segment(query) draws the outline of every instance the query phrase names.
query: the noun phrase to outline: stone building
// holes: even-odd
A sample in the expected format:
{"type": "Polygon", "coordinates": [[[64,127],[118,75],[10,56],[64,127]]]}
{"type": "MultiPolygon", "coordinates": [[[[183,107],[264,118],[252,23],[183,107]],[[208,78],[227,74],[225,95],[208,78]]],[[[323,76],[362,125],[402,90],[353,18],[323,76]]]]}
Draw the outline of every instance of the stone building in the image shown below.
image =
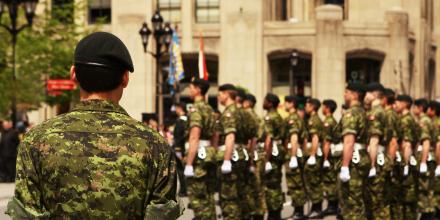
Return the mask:
{"type": "MultiPolygon", "coordinates": [[[[150,19],[158,6],[165,21],[171,23],[177,30],[180,37],[186,76],[182,83],[180,98],[187,101],[187,91],[185,87],[191,78],[199,72],[197,66],[200,35],[203,35],[207,64],[213,88],[210,93],[210,102],[216,104],[215,94],[217,86],[224,83],[234,83],[246,88],[261,100],[270,91],[283,96],[291,92],[321,99],[330,98],[342,103],[345,84],[350,81],[372,82],[377,80],[400,93],[407,93],[417,97],[435,98],[440,96],[440,89],[436,89],[440,82],[440,71],[435,64],[440,61],[440,51],[436,49],[440,41],[440,1],[431,0],[223,0],[91,0],[88,10],[76,12],[85,19],[78,19],[78,23],[91,26],[98,16],[107,16],[107,24],[102,28],[115,34],[126,43],[134,59],[135,71],[131,76],[131,82],[121,103],[133,117],[140,119],[143,112],[153,112],[157,109],[155,63],[152,57],[144,52],[138,32],[143,22],[147,21],[151,28],[150,19]],[[293,50],[298,50],[299,60],[296,66],[292,66],[289,57],[293,50]]],[[[163,56],[162,61],[163,76],[167,75],[168,56],[163,56]]],[[[165,110],[169,110],[172,100],[171,95],[165,95],[165,110]]],[[[150,39],[149,50],[154,50],[154,40],[150,39]]],[[[261,112],[261,101],[258,105],[261,112]]]]}

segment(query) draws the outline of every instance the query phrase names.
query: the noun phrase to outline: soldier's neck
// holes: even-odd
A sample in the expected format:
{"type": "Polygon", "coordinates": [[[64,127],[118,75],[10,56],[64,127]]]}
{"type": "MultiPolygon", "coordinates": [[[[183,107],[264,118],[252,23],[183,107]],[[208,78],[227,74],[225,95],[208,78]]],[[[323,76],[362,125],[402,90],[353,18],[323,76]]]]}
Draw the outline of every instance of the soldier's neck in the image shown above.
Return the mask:
{"type": "Polygon", "coordinates": [[[225,104],[225,107],[228,107],[236,103],[235,102],[235,101],[231,99],[228,99],[225,104]]]}
{"type": "Polygon", "coordinates": [[[408,109],[404,109],[402,112],[402,116],[403,115],[409,114],[410,111],[408,109]]]}
{"type": "Polygon", "coordinates": [[[294,108],[290,109],[289,113],[291,113],[292,114],[297,112],[298,111],[294,108]]]}
{"type": "Polygon", "coordinates": [[[352,100],[350,103],[350,107],[352,107],[360,105],[360,102],[357,100],[352,100]]]}
{"type": "Polygon", "coordinates": [[[380,99],[377,99],[373,100],[373,101],[371,105],[373,107],[379,106],[381,104],[381,100],[380,99]]]}
{"type": "Polygon", "coordinates": [[[80,100],[82,101],[93,100],[97,100],[110,101],[114,103],[115,104],[119,104],[119,101],[121,97],[121,95],[114,93],[116,92],[90,93],[83,91],[81,91],[80,94],[80,100]]]}
{"type": "Polygon", "coordinates": [[[202,95],[198,96],[195,96],[194,101],[196,102],[200,102],[205,100],[204,97],[205,96],[200,96],[202,95]]]}

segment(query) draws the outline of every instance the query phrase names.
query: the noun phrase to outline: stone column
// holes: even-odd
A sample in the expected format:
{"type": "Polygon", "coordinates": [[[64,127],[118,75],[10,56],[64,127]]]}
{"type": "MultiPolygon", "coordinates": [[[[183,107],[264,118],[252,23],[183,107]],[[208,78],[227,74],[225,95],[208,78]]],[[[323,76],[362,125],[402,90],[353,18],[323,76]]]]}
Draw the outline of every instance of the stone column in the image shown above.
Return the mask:
{"type": "Polygon", "coordinates": [[[181,8],[182,6],[181,13],[181,23],[180,27],[178,27],[179,31],[181,34],[181,43],[182,51],[184,52],[188,52],[192,50],[193,48],[193,22],[195,21],[194,10],[194,5],[195,5],[194,1],[188,0],[183,0],[185,1],[181,1],[181,8]]]}
{"type": "Polygon", "coordinates": [[[342,8],[334,5],[324,5],[316,8],[316,41],[315,52],[313,55],[313,65],[314,71],[312,71],[312,96],[321,99],[320,100],[330,98],[342,104],[345,85],[345,52],[343,46],[343,27],[342,23],[343,17],[342,8]]]}
{"type": "Polygon", "coordinates": [[[390,72],[381,75],[381,80],[385,85],[395,89],[397,93],[412,93],[411,88],[411,79],[409,67],[409,42],[408,37],[409,29],[408,18],[408,14],[400,8],[394,8],[386,12],[386,18],[388,25],[390,35],[389,40],[389,50],[388,54],[389,58],[390,72]]]}

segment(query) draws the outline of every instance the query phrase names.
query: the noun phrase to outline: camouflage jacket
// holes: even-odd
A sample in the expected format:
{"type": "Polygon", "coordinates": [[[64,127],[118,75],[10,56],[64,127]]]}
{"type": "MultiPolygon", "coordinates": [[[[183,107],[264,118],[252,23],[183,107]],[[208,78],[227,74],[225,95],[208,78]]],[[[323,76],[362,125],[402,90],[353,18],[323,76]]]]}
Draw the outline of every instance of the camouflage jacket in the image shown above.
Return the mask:
{"type": "Polygon", "coordinates": [[[224,145],[225,143],[226,136],[231,133],[235,133],[235,143],[238,144],[242,144],[246,143],[242,135],[242,132],[239,126],[242,125],[241,116],[236,105],[234,104],[230,104],[232,105],[227,106],[220,117],[218,126],[218,130],[220,134],[219,145],[224,145]]]}
{"type": "Polygon", "coordinates": [[[427,139],[431,142],[431,146],[435,139],[434,132],[434,128],[433,123],[430,117],[423,113],[422,114],[419,118],[418,123],[418,132],[417,137],[419,137],[419,141],[421,145],[421,142],[427,139]]]}
{"type": "Polygon", "coordinates": [[[333,142],[333,141],[335,137],[335,128],[337,125],[337,123],[333,116],[327,116],[324,118],[323,125],[323,140],[331,142],[333,142]]]}
{"type": "Polygon", "coordinates": [[[310,141],[312,140],[312,136],[316,134],[319,138],[321,142],[322,140],[324,128],[323,124],[317,113],[310,116],[307,122],[307,128],[309,136],[308,140],[310,141]]]}
{"type": "Polygon", "coordinates": [[[275,110],[272,110],[268,112],[264,118],[262,141],[264,141],[267,136],[271,137],[272,141],[278,140],[282,140],[283,139],[284,131],[284,127],[283,120],[279,113],[275,110]]]}
{"type": "Polygon", "coordinates": [[[215,130],[216,125],[216,121],[214,111],[210,105],[203,101],[196,101],[193,106],[189,109],[188,118],[188,133],[191,128],[195,127],[199,127],[201,130],[201,134],[200,139],[205,140],[210,140],[215,130]]]}
{"type": "Polygon", "coordinates": [[[258,123],[255,119],[251,112],[241,107],[242,108],[238,108],[238,112],[240,113],[242,120],[242,124],[241,126],[243,130],[243,137],[246,142],[249,140],[250,140],[257,136],[258,128],[258,123]]]}
{"type": "Polygon", "coordinates": [[[399,143],[402,143],[402,141],[407,141],[411,142],[413,148],[414,147],[416,146],[418,140],[417,135],[417,126],[416,122],[410,113],[409,112],[405,114],[400,116],[399,121],[399,125],[398,135],[399,143]]]}
{"type": "Polygon", "coordinates": [[[439,142],[440,140],[440,117],[436,117],[433,121],[434,131],[434,140],[435,142],[439,142]]]}
{"type": "Polygon", "coordinates": [[[384,110],[381,106],[382,105],[377,105],[370,108],[372,109],[367,112],[367,142],[373,136],[378,136],[379,138],[380,143],[382,144],[385,131],[386,119],[385,111],[384,110]]]}
{"type": "Polygon", "coordinates": [[[307,130],[303,119],[301,119],[297,112],[293,112],[295,113],[290,113],[285,122],[286,126],[285,131],[286,131],[286,135],[285,139],[290,143],[290,138],[293,134],[297,134],[298,136],[298,142],[301,143],[307,138],[307,130]]]}
{"type": "Polygon", "coordinates": [[[259,138],[259,137],[261,134],[261,129],[262,131],[260,124],[261,126],[261,120],[257,114],[254,110],[250,108],[245,110],[250,114],[250,119],[248,120],[252,121],[253,125],[251,132],[253,134],[252,138],[259,138]]]}
{"type": "Polygon", "coordinates": [[[175,219],[182,213],[176,198],[176,162],[171,148],[159,134],[141,123],[131,118],[123,108],[108,101],[96,100],[90,100],[79,103],[71,112],[51,119],[32,129],[26,136],[20,146],[17,161],[17,172],[15,194],[14,198],[9,202],[7,213],[15,219],[175,219]]]}
{"type": "Polygon", "coordinates": [[[385,111],[385,115],[386,121],[384,137],[385,144],[388,144],[391,140],[393,138],[397,138],[398,136],[398,116],[396,112],[392,109],[390,108],[386,110],[385,111]]]}
{"type": "Polygon", "coordinates": [[[352,134],[356,136],[356,142],[363,144],[365,144],[366,140],[366,115],[364,109],[359,105],[361,104],[356,104],[348,109],[343,115],[341,121],[341,138],[348,134],[352,134]]]}

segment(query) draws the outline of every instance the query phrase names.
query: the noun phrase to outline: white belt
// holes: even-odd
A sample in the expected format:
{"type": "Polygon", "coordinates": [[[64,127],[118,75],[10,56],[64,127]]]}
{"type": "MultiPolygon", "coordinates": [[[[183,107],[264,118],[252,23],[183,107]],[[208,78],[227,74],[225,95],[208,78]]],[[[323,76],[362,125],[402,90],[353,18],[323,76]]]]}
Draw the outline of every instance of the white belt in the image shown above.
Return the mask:
{"type": "Polygon", "coordinates": [[[354,145],[354,149],[355,151],[364,150],[365,149],[365,145],[364,144],[356,143],[354,145]]]}
{"type": "Polygon", "coordinates": [[[332,156],[333,155],[337,152],[342,152],[343,150],[343,144],[341,143],[337,143],[339,144],[331,144],[330,147],[332,156]]]}
{"type": "MultiPolygon", "coordinates": [[[[207,140],[199,140],[199,148],[202,147],[210,147],[211,145],[211,141],[207,140]]],[[[187,141],[185,144],[185,149],[187,152],[189,148],[189,144],[187,141]]]]}
{"type": "MultiPolygon", "coordinates": [[[[378,148],[378,152],[376,153],[381,153],[385,152],[385,147],[381,145],[379,145],[378,148]]],[[[368,147],[368,152],[370,152],[370,147],[368,147]]]]}
{"type": "MultiPolygon", "coordinates": [[[[432,153],[431,148],[428,155],[427,161],[435,161],[433,154],[433,151],[432,153]]],[[[422,144],[421,146],[420,144],[417,148],[417,152],[422,152],[423,148],[422,144]]]]}
{"type": "MultiPolygon", "coordinates": [[[[321,157],[323,154],[321,147],[321,145],[319,142],[316,154],[318,157],[321,157]]],[[[312,147],[312,142],[311,144],[310,142],[306,144],[306,148],[309,149],[312,147]]]]}
{"type": "Polygon", "coordinates": [[[352,162],[356,164],[358,164],[360,162],[361,156],[359,152],[359,150],[361,150],[365,149],[365,145],[359,143],[355,143],[354,145],[354,149],[352,157],[352,162]]]}
{"type": "MultiPolygon", "coordinates": [[[[302,158],[300,157],[304,157],[303,156],[302,150],[300,146],[298,146],[296,154],[296,156],[302,158]]],[[[290,142],[288,145],[288,149],[291,149],[292,147],[290,142]]]]}
{"type": "MultiPolygon", "coordinates": [[[[239,160],[239,155],[237,149],[239,146],[240,145],[236,144],[235,143],[232,155],[232,160],[235,162],[239,160]]],[[[247,161],[249,160],[249,155],[246,149],[244,147],[242,150],[245,157],[244,159],[247,161]]],[[[220,151],[224,151],[226,150],[226,146],[225,145],[221,145],[218,149],[220,151]]]]}

